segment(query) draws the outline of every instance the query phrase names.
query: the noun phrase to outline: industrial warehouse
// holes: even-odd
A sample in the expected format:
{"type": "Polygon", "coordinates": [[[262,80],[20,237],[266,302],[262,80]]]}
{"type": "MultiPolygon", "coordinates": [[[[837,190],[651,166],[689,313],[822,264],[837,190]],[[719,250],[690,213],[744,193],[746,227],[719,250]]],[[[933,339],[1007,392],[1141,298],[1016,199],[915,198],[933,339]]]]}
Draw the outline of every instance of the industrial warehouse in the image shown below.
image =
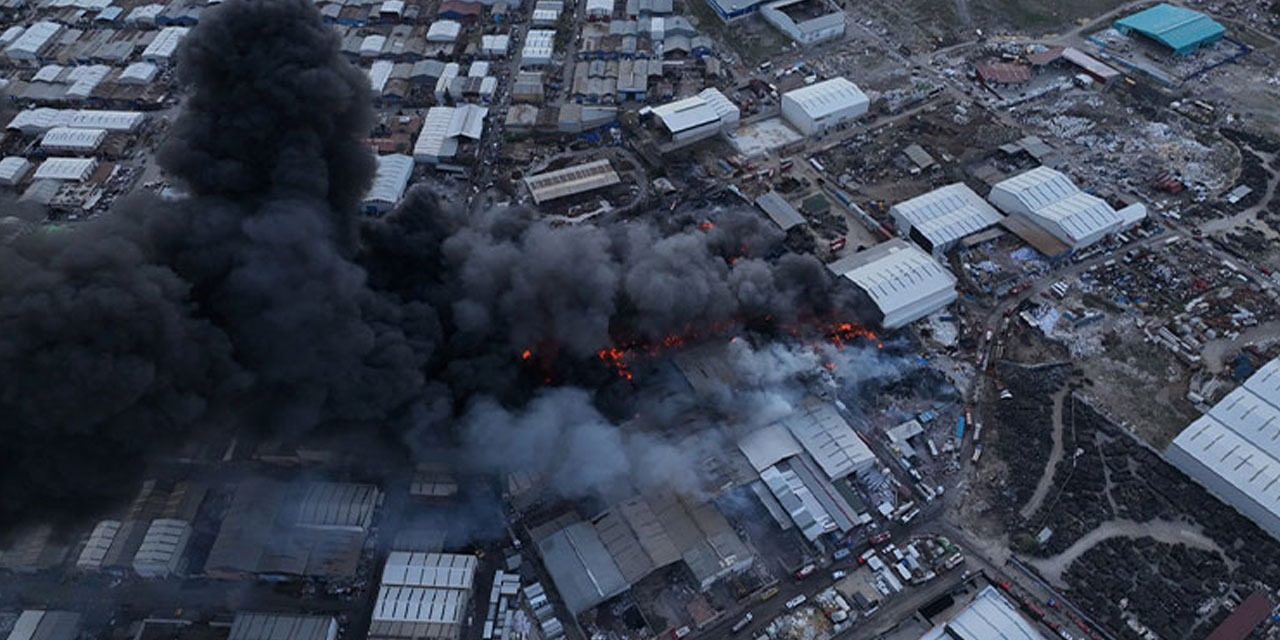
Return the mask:
{"type": "Polygon", "coordinates": [[[1277,640],[1280,542],[1280,376],[1280,21],[1270,0],[1118,3],[780,0],[344,0],[0,1],[0,174],[5,354],[6,524],[0,535],[0,637],[12,640],[723,640],[1277,640]]]}

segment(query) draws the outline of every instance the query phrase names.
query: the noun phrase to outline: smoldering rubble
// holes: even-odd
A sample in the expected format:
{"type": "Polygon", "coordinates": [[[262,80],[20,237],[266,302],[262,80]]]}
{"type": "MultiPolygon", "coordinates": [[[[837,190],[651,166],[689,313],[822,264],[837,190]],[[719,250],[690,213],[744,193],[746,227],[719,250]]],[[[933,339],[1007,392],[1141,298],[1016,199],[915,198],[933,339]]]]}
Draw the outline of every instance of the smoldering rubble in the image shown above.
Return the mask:
{"type": "Polygon", "coordinates": [[[0,516],[14,522],[41,508],[81,511],[80,504],[121,495],[149,457],[170,451],[193,434],[212,430],[296,434],[312,430],[381,429],[413,434],[416,442],[504,442],[530,450],[567,446],[573,460],[592,462],[606,449],[615,468],[651,473],[683,455],[674,445],[624,434],[593,407],[594,390],[610,377],[596,357],[602,349],[723,324],[771,326],[815,317],[867,322],[852,288],[839,286],[814,258],[784,253],[781,234],[751,210],[701,210],[649,222],[642,219],[553,228],[526,209],[499,209],[473,214],[447,209],[428,191],[413,192],[399,210],[381,221],[361,222],[355,206],[371,183],[374,161],[363,141],[372,121],[368,79],[340,56],[337,37],[308,0],[230,0],[206,12],[179,51],[179,72],[186,91],[182,110],[156,160],[186,194],[174,202],[139,193],[107,214],[58,233],[29,233],[0,248],[0,430],[6,443],[0,457],[0,516]],[[548,414],[572,434],[539,431],[548,414]],[[526,351],[546,370],[520,364],[526,351]]]}

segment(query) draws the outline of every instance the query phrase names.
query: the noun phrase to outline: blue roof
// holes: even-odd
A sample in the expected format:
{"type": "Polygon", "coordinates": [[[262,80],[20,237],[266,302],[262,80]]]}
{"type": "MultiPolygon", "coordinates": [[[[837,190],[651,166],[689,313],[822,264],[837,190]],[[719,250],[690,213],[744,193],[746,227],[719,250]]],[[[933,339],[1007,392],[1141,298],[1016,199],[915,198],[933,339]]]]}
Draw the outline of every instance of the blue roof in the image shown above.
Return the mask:
{"type": "Polygon", "coordinates": [[[1188,53],[1201,45],[1218,40],[1225,34],[1225,27],[1206,15],[1192,10],[1167,4],[1160,4],[1118,20],[1114,26],[1123,31],[1136,31],[1165,45],[1180,53],[1188,53]]]}

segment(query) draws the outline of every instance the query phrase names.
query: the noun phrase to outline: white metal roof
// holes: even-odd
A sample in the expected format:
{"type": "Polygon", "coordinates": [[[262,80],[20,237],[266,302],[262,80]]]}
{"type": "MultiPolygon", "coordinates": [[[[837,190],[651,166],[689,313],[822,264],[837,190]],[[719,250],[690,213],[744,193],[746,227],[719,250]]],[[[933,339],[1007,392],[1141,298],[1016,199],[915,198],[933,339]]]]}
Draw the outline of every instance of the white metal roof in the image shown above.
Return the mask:
{"type": "Polygon", "coordinates": [[[469,67],[467,77],[483,77],[489,75],[490,65],[488,61],[474,61],[469,67]]]}
{"type": "Polygon", "coordinates": [[[427,33],[427,40],[433,42],[452,42],[457,40],[461,30],[461,23],[453,20],[440,20],[431,24],[427,33]]]}
{"type": "Polygon", "coordinates": [[[996,224],[1002,218],[998,212],[963,183],[953,183],[898,204],[892,208],[891,213],[895,218],[900,217],[916,229],[935,246],[948,243],[996,224]]]}
{"type": "Polygon", "coordinates": [[[25,32],[25,28],[20,25],[13,25],[6,29],[0,36],[0,46],[6,47],[17,39],[25,32]]]}
{"type": "Polygon", "coordinates": [[[621,180],[606,158],[549,172],[526,177],[524,181],[531,193],[536,204],[555,199],[618,184],[621,180]]]}
{"type": "Polygon", "coordinates": [[[405,8],[405,4],[403,0],[385,0],[382,4],[379,10],[382,13],[388,13],[398,15],[403,14],[405,8]]]}
{"type": "Polygon", "coordinates": [[[33,24],[25,30],[4,49],[5,54],[11,57],[34,57],[57,36],[62,32],[63,27],[57,23],[45,21],[40,21],[33,24]]]}
{"type": "Polygon", "coordinates": [[[365,202],[383,202],[393,204],[397,203],[403,195],[411,177],[414,163],[413,158],[405,155],[384,155],[377,158],[377,170],[373,185],[365,197],[365,202]]]}
{"type": "Polygon", "coordinates": [[[1030,622],[1025,618],[992,586],[988,585],[977,595],[973,601],[950,620],[935,627],[924,635],[920,640],[1044,640],[1044,636],[1037,632],[1030,622]]]}
{"type": "Polygon", "coordinates": [[[87,180],[97,166],[97,160],[89,158],[48,158],[37,168],[33,177],[37,180],[50,179],[48,180],[57,180],[82,181],[87,180]]]}
{"type": "Polygon", "coordinates": [[[761,479],[783,508],[808,540],[814,540],[823,534],[838,529],[835,521],[797,474],[791,469],[784,471],[775,466],[770,466],[760,473],[761,479]]]}
{"type": "Polygon", "coordinates": [[[1097,233],[1107,233],[1123,224],[1123,218],[1103,200],[1079,190],[1064,173],[1046,166],[1041,166],[994,185],[990,197],[993,202],[1040,220],[1062,231],[1058,234],[1065,241],[1073,242],[1097,233]]]}
{"type": "Polygon", "coordinates": [[[461,624],[465,613],[468,593],[462,590],[398,586],[382,586],[379,591],[372,618],[374,622],[389,621],[422,623],[461,624]]]}
{"type": "Polygon", "coordinates": [[[117,82],[131,84],[148,84],[152,82],[158,73],[158,67],[154,64],[146,61],[132,63],[125,68],[117,78],[117,82]]]}
{"type": "Polygon", "coordinates": [[[110,520],[105,520],[98,523],[93,530],[90,537],[77,560],[76,567],[83,569],[96,569],[100,568],[105,557],[122,525],[120,521],[110,520]]]}
{"type": "Polygon", "coordinates": [[[554,51],[554,31],[532,29],[527,32],[525,43],[522,50],[522,59],[526,59],[533,63],[542,63],[549,60],[554,51]]]}
{"type": "Polygon", "coordinates": [[[738,122],[740,115],[740,111],[738,107],[722,93],[717,88],[707,88],[697,94],[699,98],[703,100],[714,110],[721,121],[726,122],[738,122]]]}
{"type": "Polygon", "coordinates": [[[39,82],[54,83],[59,82],[66,68],[57,64],[49,64],[41,67],[32,77],[32,82],[39,82]]]}
{"type": "Polygon", "coordinates": [[[815,399],[809,399],[780,421],[818,464],[831,480],[835,480],[866,467],[874,462],[875,456],[867,446],[832,404],[815,399]]]}
{"type": "Polygon", "coordinates": [[[654,107],[650,111],[661,120],[668,130],[673,134],[721,120],[720,115],[714,106],[701,96],[691,96],[691,97],[654,107]]]}
{"type": "Polygon", "coordinates": [[[249,612],[236,613],[231,628],[228,640],[327,640],[337,632],[337,621],[331,616],[249,612]]]}
{"type": "Polygon", "coordinates": [[[104,65],[87,65],[74,67],[63,79],[71,83],[65,95],[70,98],[88,98],[92,92],[112,71],[111,67],[104,65]]]}
{"type": "Polygon", "coordinates": [[[487,53],[505,53],[509,50],[510,36],[505,34],[499,34],[495,35],[483,35],[481,49],[487,53]]]}
{"type": "Polygon", "coordinates": [[[371,57],[379,55],[385,46],[387,39],[385,35],[374,34],[365,37],[361,42],[359,52],[362,57],[371,57]]]}
{"type": "Polygon", "coordinates": [[[415,160],[424,157],[436,158],[451,157],[456,153],[458,136],[479,139],[483,130],[483,121],[489,109],[476,105],[466,104],[455,107],[431,107],[424,121],[422,130],[415,144],[414,152],[415,160]]]}
{"type": "Polygon", "coordinates": [[[58,127],[48,131],[41,140],[41,148],[60,149],[80,151],[92,151],[98,149],[109,133],[104,129],[88,129],[65,127],[58,127]]]}
{"type": "Polygon", "coordinates": [[[780,424],[775,423],[756,430],[738,439],[738,447],[756,471],[760,472],[789,457],[799,454],[803,449],[790,432],[780,424]]]}
{"type": "Polygon", "coordinates": [[[152,521],[133,559],[134,566],[166,566],[173,562],[174,556],[182,553],[191,531],[191,525],[186,521],[174,519],[157,519],[152,521]]]}
{"type": "Polygon", "coordinates": [[[615,4],[613,0],[587,0],[586,7],[588,14],[610,15],[613,13],[615,4]]]}
{"type": "Polygon", "coordinates": [[[379,491],[375,485],[322,482],[317,482],[309,485],[299,509],[297,524],[302,527],[319,528],[364,529],[370,525],[379,496],[379,491]]]}
{"type": "Polygon", "coordinates": [[[1171,448],[1178,448],[1280,520],[1280,359],[1275,359],[1260,368],[1244,384],[1223,398],[1205,415],[1194,422],[1173,440],[1171,448]]]}
{"type": "Polygon", "coordinates": [[[44,132],[57,127],[64,127],[98,129],[105,129],[109,131],[130,131],[136,129],[145,119],[145,114],[138,112],[38,108],[21,111],[8,123],[8,128],[20,130],[28,134],[44,132]]]}
{"type": "Polygon", "coordinates": [[[420,587],[432,587],[446,589],[468,590],[472,588],[477,564],[476,558],[472,555],[393,551],[389,555],[384,567],[381,584],[420,587]]]}
{"type": "Polygon", "coordinates": [[[9,156],[0,161],[0,183],[9,184],[14,184],[22,180],[31,169],[32,163],[25,158],[14,156],[9,156]]]}
{"type": "Polygon", "coordinates": [[[387,60],[378,60],[373,63],[367,73],[370,81],[371,89],[376,93],[381,93],[389,80],[394,67],[394,62],[387,60]]]}
{"type": "Polygon", "coordinates": [[[947,291],[954,297],[955,277],[928,254],[916,246],[900,239],[892,239],[865,252],[871,255],[855,254],[829,266],[833,271],[848,278],[864,290],[881,311],[887,316],[932,296],[938,296],[947,291]],[[848,263],[856,266],[846,267],[848,263]]]}
{"type": "Polygon", "coordinates": [[[181,41],[190,32],[188,27],[164,27],[155,38],[144,50],[142,55],[143,59],[167,61],[174,55],[181,41]]]}
{"type": "Polygon", "coordinates": [[[812,118],[816,120],[852,105],[868,103],[868,97],[853,83],[841,76],[787,92],[784,96],[793,100],[812,118]]]}

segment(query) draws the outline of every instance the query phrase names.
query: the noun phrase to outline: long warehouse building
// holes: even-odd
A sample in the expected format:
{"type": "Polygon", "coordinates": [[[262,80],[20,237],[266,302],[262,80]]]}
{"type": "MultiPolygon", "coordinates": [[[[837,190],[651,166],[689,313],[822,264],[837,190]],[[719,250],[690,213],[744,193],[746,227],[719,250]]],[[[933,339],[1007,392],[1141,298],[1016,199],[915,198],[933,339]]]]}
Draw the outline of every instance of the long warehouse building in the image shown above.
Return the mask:
{"type": "Polygon", "coordinates": [[[1195,421],[1176,437],[1165,453],[1168,460],[1222,500],[1252,520],[1274,537],[1280,540],[1280,358],[1263,366],[1241,386],[1226,396],[1206,414],[1195,421]]]}

